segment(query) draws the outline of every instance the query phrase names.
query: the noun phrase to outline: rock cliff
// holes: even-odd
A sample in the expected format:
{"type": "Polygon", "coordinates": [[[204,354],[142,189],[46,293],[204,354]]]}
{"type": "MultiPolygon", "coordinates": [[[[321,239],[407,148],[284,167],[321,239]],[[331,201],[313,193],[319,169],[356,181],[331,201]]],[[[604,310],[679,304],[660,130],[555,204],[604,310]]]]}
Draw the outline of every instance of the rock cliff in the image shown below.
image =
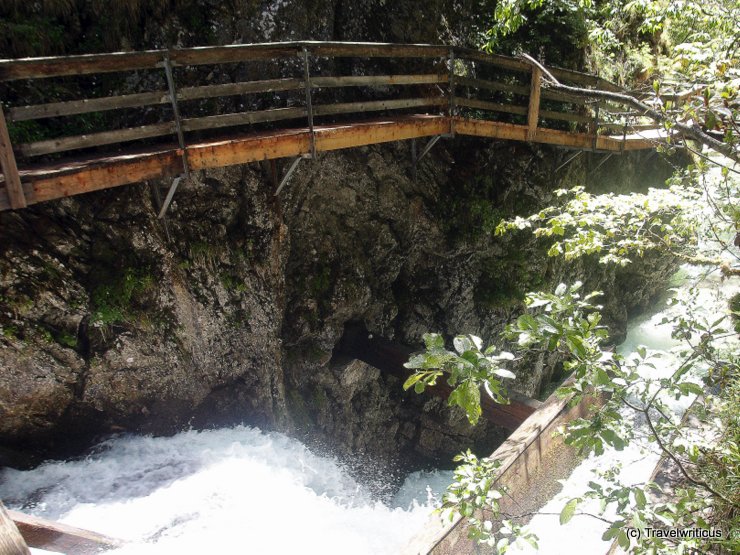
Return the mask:
{"type": "MultiPolygon", "coordinates": [[[[266,169],[254,164],[197,173],[180,186],[166,220],[158,220],[154,188],[165,189],[169,182],[134,185],[0,214],[0,455],[4,448],[53,454],[75,449],[97,435],[119,431],[165,433],[185,427],[242,421],[289,432],[347,455],[369,453],[382,463],[448,457],[472,442],[484,451],[501,441],[505,431],[485,421],[472,430],[460,412],[449,410],[442,400],[402,392],[400,380],[334,353],[347,324],[362,324],[372,333],[416,347],[423,332],[475,333],[490,341],[519,312],[524,291],[581,278],[607,292],[607,316],[619,335],[630,312],[646,307],[672,269],[671,261],[650,261],[626,270],[606,270],[589,261],[568,265],[546,258],[542,245],[520,238],[493,238],[489,229],[500,217],[528,213],[548,202],[553,189],[587,182],[615,187],[644,187],[644,154],[618,156],[594,173],[600,155],[585,155],[559,170],[571,153],[523,144],[456,138],[440,142],[415,170],[410,163],[410,143],[397,143],[336,152],[303,163],[278,198],[266,169]]],[[[420,11],[416,2],[299,0],[178,3],[150,14],[145,7],[117,17],[118,2],[111,5],[105,30],[81,7],[51,16],[65,41],[51,44],[15,41],[11,55],[52,54],[95,50],[308,39],[470,44],[488,23],[478,2],[435,0],[420,11]]],[[[520,365],[517,389],[536,396],[556,369],[555,361],[538,359],[520,365]]],[[[31,3],[14,11],[19,30],[36,9],[31,3]]],[[[572,49],[561,54],[572,61],[580,54],[572,49]]]]}

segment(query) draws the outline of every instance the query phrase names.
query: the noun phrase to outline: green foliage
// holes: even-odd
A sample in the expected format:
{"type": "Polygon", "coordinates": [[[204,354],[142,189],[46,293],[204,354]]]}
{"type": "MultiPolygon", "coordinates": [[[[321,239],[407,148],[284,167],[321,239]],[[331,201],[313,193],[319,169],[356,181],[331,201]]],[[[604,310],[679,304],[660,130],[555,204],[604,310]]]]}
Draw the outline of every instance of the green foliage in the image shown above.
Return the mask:
{"type": "Polygon", "coordinates": [[[455,337],[453,343],[455,352],[446,350],[444,339],[440,334],[428,333],[423,336],[426,349],[423,353],[412,356],[404,366],[416,370],[406,381],[403,386],[405,391],[413,387],[416,393],[422,393],[426,387],[435,385],[439,377],[446,376],[446,381],[453,389],[447,401],[450,406],[456,405],[464,410],[471,424],[476,425],[482,412],[480,401],[480,388],[483,387],[488,395],[497,403],[507,404],[508,401],[502,379],[514,379],[514,374],[501,365],[514,359],[513,354],[503,351],[496,354],[496,346],[490,346],[484,350],[481,338],[473,335],[464,335],[455,337]]]}
{"type": "Polygon", "coordinates": [[[487,33],[487,48],[491,50],[499,46],[504,38],[515,33],[520,30],[530,17],[540,17],[544,15],[541,9],[567,13],[582,12],[592,6],[592,0],[559,0],[547,2],[543,0],[499,0],[494,10],[494,18],[495,24],[487,33]]]}
{"type": "MultiPolygon", "coordinates": [[[[656,356],[641,347],[627,359],[604,348],[609,335],[600,324],[599,306],[590,303],[601,293],[580,294],[581,283],[570,285],[561,284],[553,293],[539,292],[526,296],[528,311],[504,332],[508,338],[516,340],[518,349],[559,351],[574,379],[559,391],[578,402],[586,393],[603,396],[605,403],[586,418],[575,419],[562,431],[566,442],[583,454],[602,454],[607,448],[622,450],[635,439],[636,428],[623,411],[631,410],[646,421],[651,439],[668,456],[677,462],[682,478],[668,500],[653,501],[649,493],[661,491],[656,482],[622,484],[618,466],[603,470],[582,497],[570,499],[560,513],[561,524],[571,520],[583,499],[598,499],[602,512],[613,505],[619,517],[611,523],[603,539],[616,539],[620,546],[635,553],[684,553],[693,550],[703,551],[710,545],[720,545],[731,552],[740,545],[737,530],[740,510],[740,418],[736,409],[740,396],[740,358],[737,354],[737,338],[728,334],[728,314],[707,319],[696,312],[697,292],[692,290],[686,298],[676,297],[673,302],[683,308],[662,323],[673,325],[673,337],[686,342],[681,361],[669,375],[644,371],[655,368],[656,356]],[[648,526],[695,527],[707,530],[721,528],[724,537],[718,539],[686,538],[677,543],[643,534],[637,546],[630,544],[627,527],[643,530],[648,526]],[[673,416],[670,400],[696,397],[694,415],[700,419],[701,433],[690,432],[673,416]],[[705,397],[705,381],[725,385],[719,398],[705,397]],[[732,344],[723,345],[732,336],[732,344]]],[[[498,466],[494,460],[478,459],[468,452],[455,459],[463,462],[444,500],[444,509],[468,517],[470,538],[505,549],[517,534],[530,534],[518,528],[511,537],[493,533],[493,522],[504,519],[498,504],[502,491],[495,488],[498,466]]],[[[426,334],[426,353],[416,356],[412,367],[419,369],[403,386],[421,389],[443,375],[439,368],[458,362],[461,354],[481,351],[481,340],[467,336],[457,337],[456,354],[445,351],[443,338],[435,334],[426,334]]],[[[469,396],[467,404],[479,402],[479,397],[469,396]]],[[[475,416],[475,407],[465,406],[475,416]]]]}
{"type": "Polygon", "coordinates": [[[143,270],[132,268],[128,268],[117,278],[108,283],[98,284],[93,291],[91,297],[94,308],[91,320],[93,324],[106,325],[121,323],[131,323],[136,313],[136,304],[146,295],[151,293],[155,287],[154,277],[143,270]]]}
{"type": "Polygon", "coordinates": [[[457,513],[467,518],[469,538],[492,547],[495,553],[503,554],[512,546],[525,541],[537,550],[538,545],[534,536],[509,520],[500,521],[500,529],[494,530],[494,523],[500,520],[500,508],[499,501],[507,491],[496,488],[497,472],[501,465],[501,461],[486,458],[480,459],[469,450],[453,458],[461,463],[455,470],[453,482],[444,494],[440,511],[447,514],[451,521],[457,513]]]}
{"type": "Polygon", "coordinates": [[[5,338],[13,340],[18,339],[19,335],[19,328],[15,325],[3,325],[2,328],[2,333],[5,338]]]}
{"type": "Polygon", "coordinates": [[[526,218],[519,217],[500,223],[495,232],[500,236],[512,230],[531,230],[535,236],[549,238],[552,242],[547,255],[562,256],[567,260],[594,254],[599,255],[601,263],[613,263],[623,266],[629,264],[634,256],[641,257],[648,251],[672,249],[676,252],[689,253],[696,235],[696,218],[692,209],[696,206],[701,194],[696,189],[674,186],[667,190],[651,188],[647,194],[631,193],[627,195],[617,195],[611,194],[593,195],[584,191],[582,187],[555,191],[562,203],[547,208],[526,218]]]}
{"type": "Polygon", "coordinates": [[[552,63],[562,66],[579,66],[582,62],[582,54],[588,38],[588,17],[591,11],[591,0],[504,0],[498,0],[494,9],[492,25],[484,35],[483,47],[488,51],[494,51],[498,53],[515,53],[522,50],[546,55],[552,63]]]}
{"type": "Polygon", "coordinates": [[[70,334],[62,331],[58,334],[56,338],[57,342],[64,346],[68,347],[72,349],[76,349],[78,345],[77,338],[70,334]]]}

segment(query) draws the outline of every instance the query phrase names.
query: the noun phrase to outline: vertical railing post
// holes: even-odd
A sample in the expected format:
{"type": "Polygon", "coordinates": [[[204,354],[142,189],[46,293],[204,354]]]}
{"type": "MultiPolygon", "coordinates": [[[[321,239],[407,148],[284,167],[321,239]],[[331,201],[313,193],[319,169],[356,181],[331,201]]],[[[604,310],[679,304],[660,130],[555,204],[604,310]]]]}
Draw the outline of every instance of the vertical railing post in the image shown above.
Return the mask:
{"type": "Polygon", "coordinates": [[[599,118],[600,112],[600,107],[599,103],[596,103],[594,122],[593,136],[592,143],[592,150],[595,151],[597,150],[598,138],[599,118]]]}
{"type": "Polygon", "coordinates": [[[187,176],[189,175],[189,166],[187,150],[181,123],[181,119],[178,105],[175,85],[171,62],[170,60],[169,51],[165,51],[163,64],[165,70],[169,93],[173,110],[175,127],[179,145],[182,152],[182,158],[184,174],[187,176]]]}
{"type": "Polygon", "coordinates": [[[455,57],[454,48],[450,47],[448,57],[449,65],[448,88],[449,99],[448,100],[448,114],[450,122],[450,135],[453,136],[455,135],[454,117],[455,113],[455,57]]]}
{"type": "Polygon", "coordinates": [[[628,131],[629,124],[631,117],[628,113],[625,117],[625,121],[623,131],[622,142],[620,146],[620,154],[624,152],[625,147],[626,143],[626,139],[628,131]]]}
{"type": "Polygon", "coordinates": [[[315,135],[314,128],[312,102],[312,91],[310,75],[309,58],[308,50],[304,47],[302,50],[304,63],[304,83],[306,94],[306,104],[308,124],[310,136],[310,142],[311,156],[314,160],[316,158],[315,135]]]}
{"type": "Polygon", "coordinates": [[[539,67],[532,66],[531,71],[531,77],[528,113],[527,141],[532,141],[536,138],[539,117],[542,73],[539,67]]]}
{"type": "Polygon", "coordinates": [[[20,178],[5,119],[1,104],[0,106],[0,164],[5,180],[5,186],[8,196],[10,207],[13,209],[25,208],[27,205],[20,178]]]}

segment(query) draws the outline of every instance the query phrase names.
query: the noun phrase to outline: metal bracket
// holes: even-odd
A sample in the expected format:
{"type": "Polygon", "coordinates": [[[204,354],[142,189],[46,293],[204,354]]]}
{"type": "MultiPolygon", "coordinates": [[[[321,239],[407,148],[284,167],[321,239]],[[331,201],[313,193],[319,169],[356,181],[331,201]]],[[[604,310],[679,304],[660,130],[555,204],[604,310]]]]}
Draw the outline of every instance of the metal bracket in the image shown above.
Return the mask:
{"type": "Polygon", "coordinates": [[[297,156],[292,162],[275,191],[273,196],[278,196],[281,191],[290,179],[297,168],[300,162],[304,157],[302,156],[297,156]]]}
{"type": "Polygon", "coordinates": [[[450,123],[450,135],[454,136],[455,132],[454,121],[453,117],[456,111],[455,107],[455,55],[454,48],[449,48],[449,67],[448,86],[449,94],[448,115],[450,123]]]}
{"type": "Polygon", "coordinates": [[[598,140],[599,118],[600,106],[597,102],[595,110],[594,129],[592,145],[592,151],[596,152],[597,148],[598,140]]]}
{"type": "Polygon", "coordinates": [[[449,138],[454,136],[450,134],[442,134],[432,137],[422,150],[421,153],[417,153],[417,146],[415,138],[411,140],[411,149],[412,171],[412,179],[416,182],[417,172],[417,166],[419,161],[426,155],[427,155],[437,142],[442,138],[449,138]]]}
{"type": "Polygon", "coordinates": [[[427,154],[442,137],[442,135],[436,135],[430,140],[418,156],[414,162],[417,163],[427,154]]]}

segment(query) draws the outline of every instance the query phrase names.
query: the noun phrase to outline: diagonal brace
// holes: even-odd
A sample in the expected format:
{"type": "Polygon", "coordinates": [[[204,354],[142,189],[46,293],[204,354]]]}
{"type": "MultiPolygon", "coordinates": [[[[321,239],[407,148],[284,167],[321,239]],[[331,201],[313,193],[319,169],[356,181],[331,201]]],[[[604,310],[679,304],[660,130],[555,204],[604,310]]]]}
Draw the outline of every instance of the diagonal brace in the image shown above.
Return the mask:
{"type": "Polygon", "coordinates": [[[416,162],[420,161],[434,146],[442,137],[442,135],[436,135],[430,140],[418,156],[415,161],[416,162]]]}
{"type": "Polygon", "coordinates": [[[570,157],[563,163],[555,169],[554,173],[556,173],[578,157],[584,152],[580,150],[570,157]]]}
{"type": "Polygon", "coordinates": [[[597,165],[596,167],[591,170],[591,174],[597,171],[602,165],[612,157],[614,153],[612,152],[611,152],[605,156],[597,165]]]}
{"type": "Polygon", "coordinates": [[[175,193],[178,187],[180,182],[183,179],[184,175],[180,175],[174,178],[159,212],[158,217],[159,219],[163,219],[173,199],[175,193]]]}
{"type": "Polygon", "coordinates": [[[289,168],[278,186],[275,191],[274,196],[278,196],[280,192],[290,179],[293,174],[297,168],[300,162],[304,158],[301,156],[297,156],[292,162],[289,168]]]}

